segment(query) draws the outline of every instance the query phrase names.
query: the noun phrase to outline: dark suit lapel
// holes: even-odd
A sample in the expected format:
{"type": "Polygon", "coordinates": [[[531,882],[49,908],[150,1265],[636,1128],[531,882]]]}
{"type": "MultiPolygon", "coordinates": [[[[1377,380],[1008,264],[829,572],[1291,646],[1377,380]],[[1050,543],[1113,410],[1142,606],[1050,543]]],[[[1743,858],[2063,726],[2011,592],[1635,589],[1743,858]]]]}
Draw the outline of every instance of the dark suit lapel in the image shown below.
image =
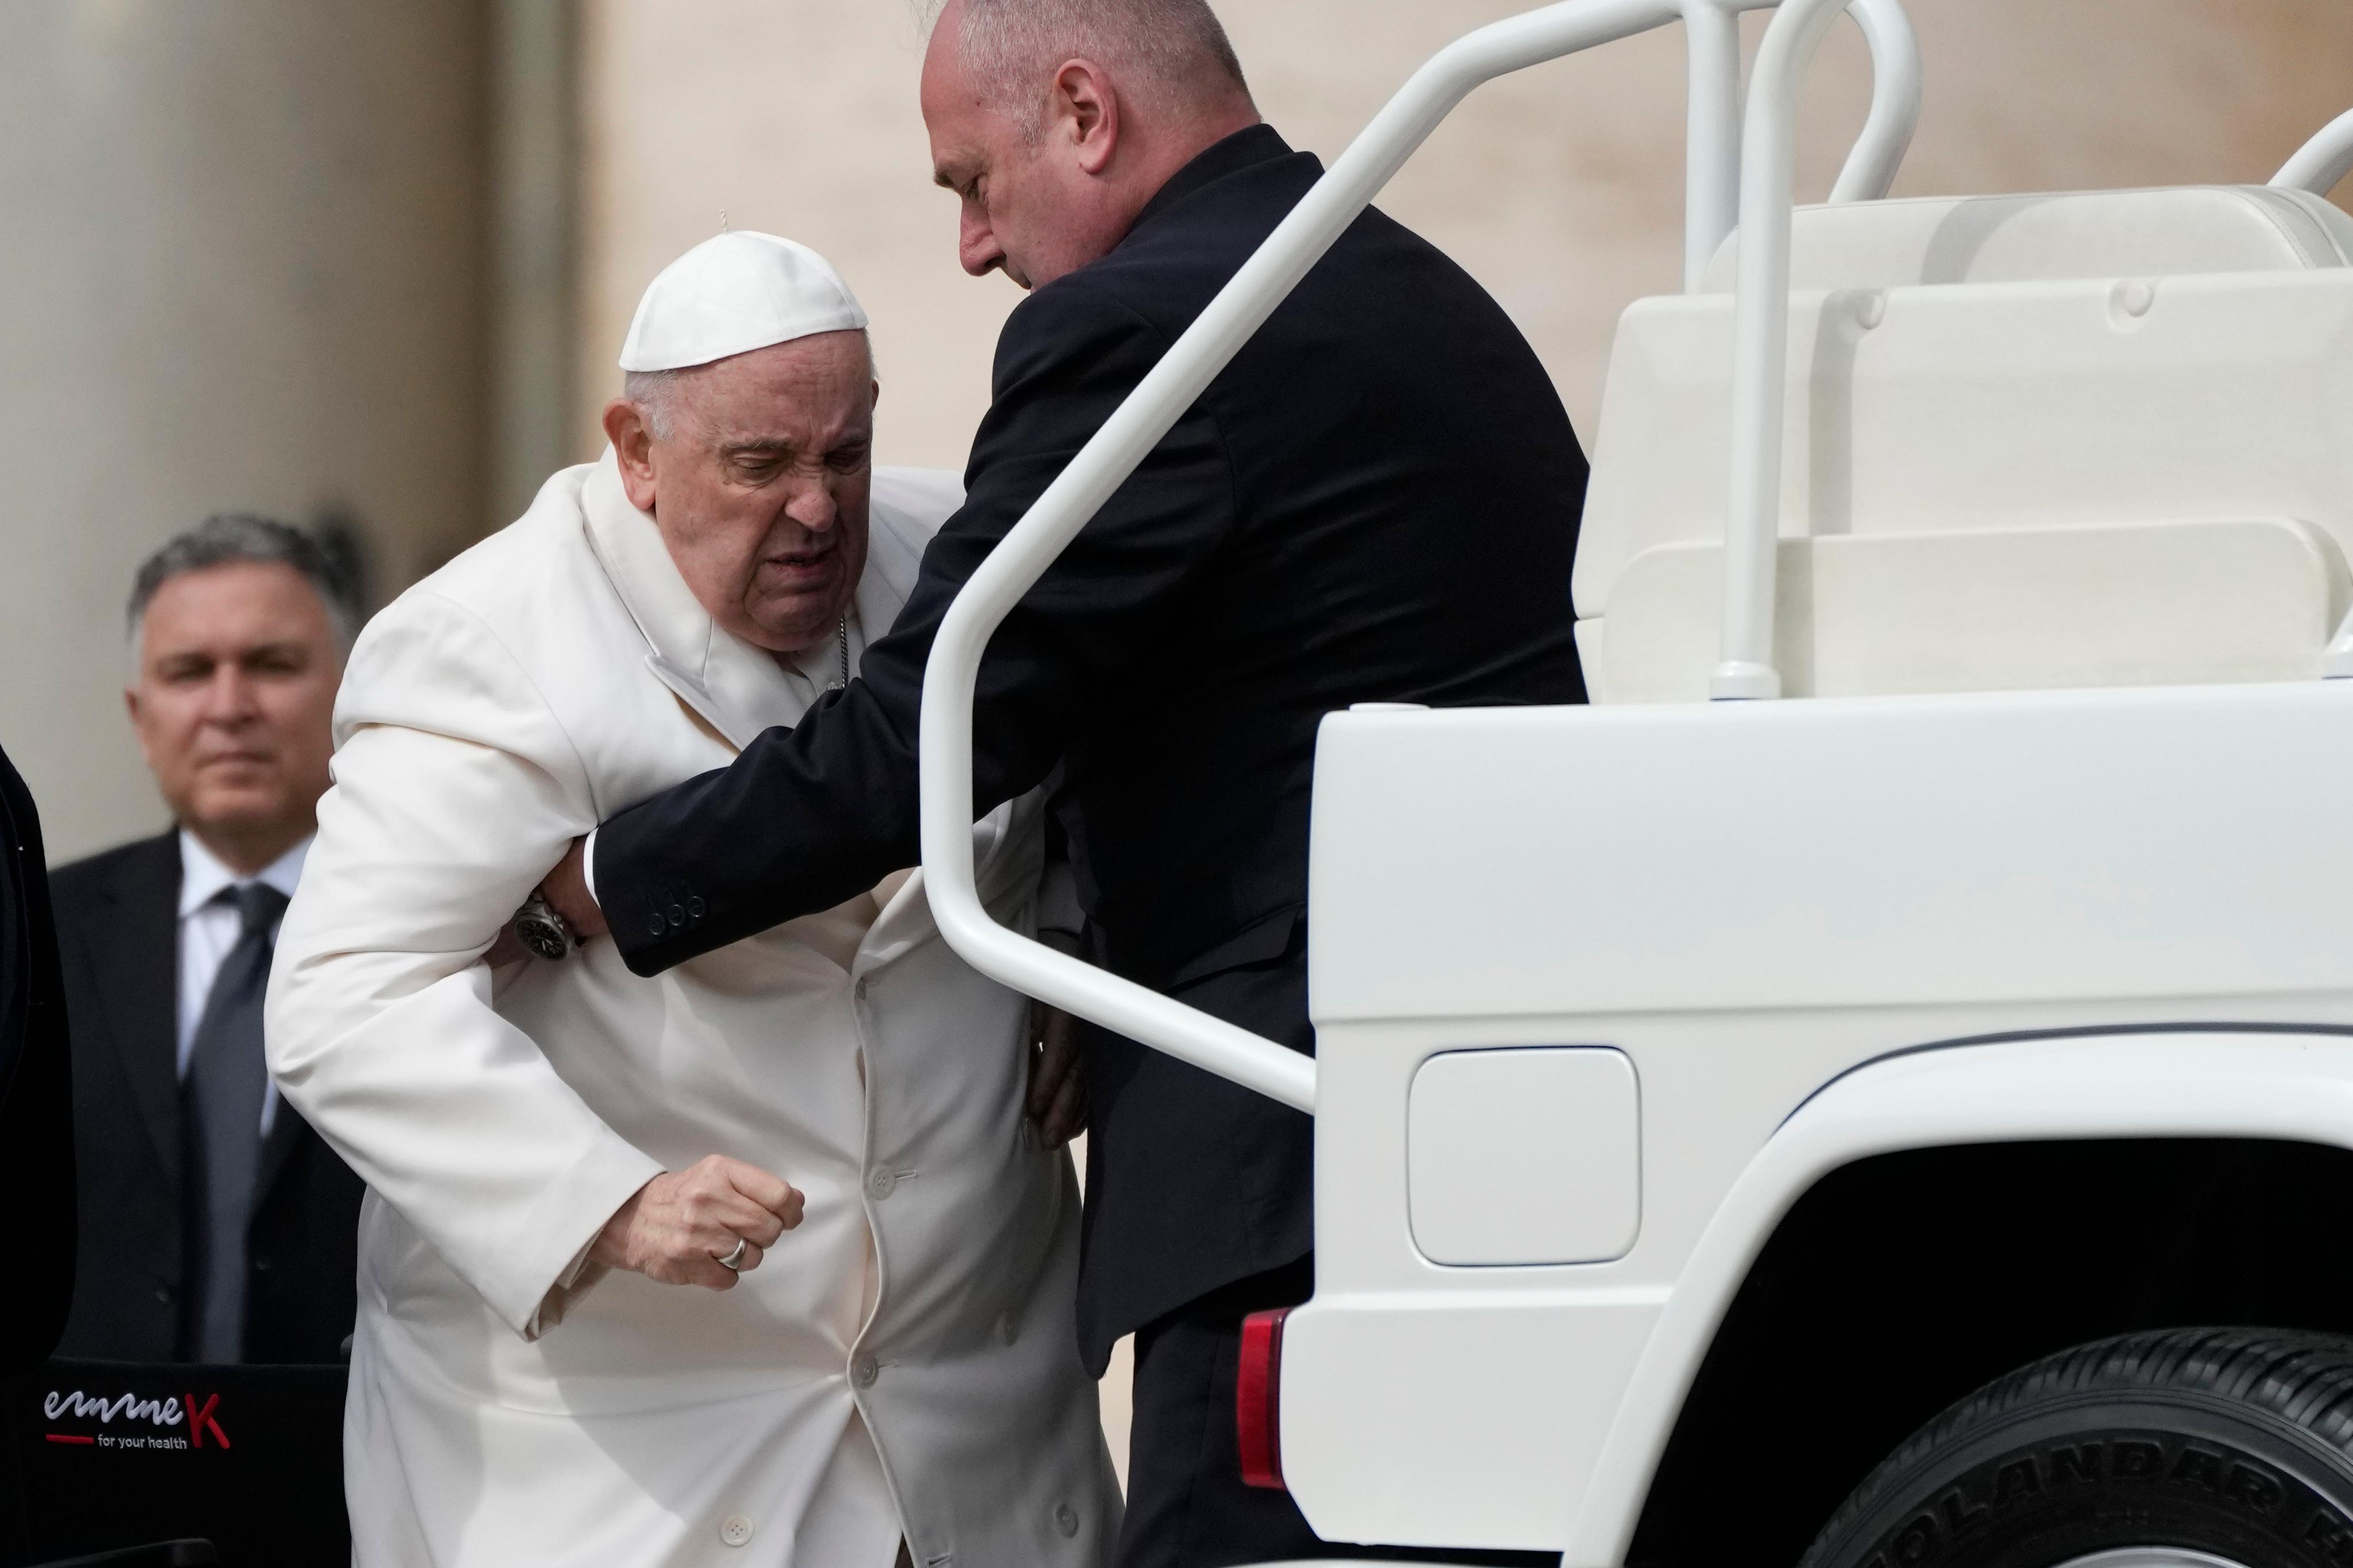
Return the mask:
{"type": "Polygon", "coordinates": [[[104,897],[111,906],[98,930],[86,934],[104,999],[105,1022],[164,1171],[177,1180],[181,1140],[177,1061],[178,912],[181,864],[176,833],[166,833],[124,858],[104,897]]]}

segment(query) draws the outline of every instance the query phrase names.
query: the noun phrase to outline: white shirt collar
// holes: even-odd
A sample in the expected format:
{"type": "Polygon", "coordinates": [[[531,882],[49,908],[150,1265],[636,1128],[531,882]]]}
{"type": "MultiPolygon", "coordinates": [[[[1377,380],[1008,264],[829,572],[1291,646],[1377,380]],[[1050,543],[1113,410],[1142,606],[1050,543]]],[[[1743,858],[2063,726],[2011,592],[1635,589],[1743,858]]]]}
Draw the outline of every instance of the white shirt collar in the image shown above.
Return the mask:
{"type": "Polygon", "coordinates": [[[183,870],[178,913],[184,919],[211,902],[222,890],[249,880],[266,883],[290,898],[294,895],[311,839],[307,837],[251,879],[239,877],[212,854],[192,832],[183,826],[179,837],[183,870]]]}

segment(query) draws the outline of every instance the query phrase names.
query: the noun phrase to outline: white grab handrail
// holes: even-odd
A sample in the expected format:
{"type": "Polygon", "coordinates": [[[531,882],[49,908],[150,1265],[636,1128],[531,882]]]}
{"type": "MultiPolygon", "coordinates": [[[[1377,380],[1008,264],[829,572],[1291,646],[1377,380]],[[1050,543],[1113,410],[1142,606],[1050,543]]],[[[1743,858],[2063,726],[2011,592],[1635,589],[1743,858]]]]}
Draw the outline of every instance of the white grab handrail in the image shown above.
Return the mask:
{"type": "Polygon", "coordinates": [[[1797,89],[1817,47],[1843,6],[1843,0],[1788,0],[1769,24],[1753,70],[1744,135],[1732,392],[1731,477],[1725,538],[1722,653],[1710,682],[1710,696],[1718,700],[1773,699],[1781,691],[1773,652],[1787,353],[1797,89]]]}
{"type": "MultiPolygon", "coordinates": [[[[1741,13],[1771,9],[1779,0],[1683,0],[1683,28],[1690,57],[1690,121],[1683,191],[1683,290],[1694,295],[1739,215],[1741,162],[1741,13]]],[[[1891,186],[1920,121],[1920,41],[1900,0],[1852,0],[1847,10],[1871,48],[1871,109],[1831,192],[1831,205],[1880,200],[1891,186]]]]}
{"type": "MultiPolygon", "coordinates": [[[[1022,936],[992,920],[976,894],[971,832],[973,801],[972,719],[978,663],[989,637],[1016,604],[1437,125],[1474,88],[1499,76],[1663,25],[1685,15],[1685,0],[1567,0],[1479,29],[1441,50],[1411,77],[1179,338],[975,572],[944,616],[927,664],[920,721],[921,835],[927,895],[934,918],[953,949],[977,970],[1008,985],[1309,1113],[1316,1103],[1314,1059],[1022,936]]],[[[1691,0],[1692,13],[1756,8],[1735,0],[1691,0]]],[[[1860,0],[1878,10],[1897,13],[1896,0],[1860,0]]]]}
{"type": "MultiPolygon", "coordinates": [[[[1746,11],[1772,8],[1779,0],[1684,0],[1683,10],[1688,53],[1688,103],[1684,284],[1686,292],[1698,291],[1710,261],[1736,222],[1741,157],[1741,97],[1738,16],[1746,11]]],[[[1832,205],[1885,196],[1912,140],[1921,108],[1923,71],[1916,37],[1899,0],[1851,0],[1849,11],[1864,35],[1873,62],[1873,94],[1866,121],[1829,196],[1832,205]]]]}
{"type": "Polygon", "coordinates": [[[2298,189],[2324,196],[2349,174],[2353,174],[2353,111],[2348,111],[2328,123],[2287,161],[2268,184],[2274,187],[2298,189]]]}
{"type": "Polygon", "coordinates": [[[1828,198],[1831,205],[1882,199],[1888,194],[1916,129],[1924,89],[1924,71],[1916,36],[1905,10],[1894,0],[1853,0],[1847,10],[1863,34],[1873,64],[1873,91],[1865,123],[1828,198]]]}

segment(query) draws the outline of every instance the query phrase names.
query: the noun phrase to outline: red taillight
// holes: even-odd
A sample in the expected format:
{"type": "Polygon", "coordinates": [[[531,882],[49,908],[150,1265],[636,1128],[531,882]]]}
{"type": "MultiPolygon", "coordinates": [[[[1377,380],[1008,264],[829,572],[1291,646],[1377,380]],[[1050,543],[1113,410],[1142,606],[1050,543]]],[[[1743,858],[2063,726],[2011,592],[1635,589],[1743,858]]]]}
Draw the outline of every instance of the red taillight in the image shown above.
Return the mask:
{"type": "Polygon", "coordinates": [[[1291,1308],[1250,1313],[1243,1320],[1236,1406],[1240,1474],[1246,1486],[1284,1490],[1280,1448],[1279,1407],[1280,1366],[1284,1323],[1291,1308]]]}

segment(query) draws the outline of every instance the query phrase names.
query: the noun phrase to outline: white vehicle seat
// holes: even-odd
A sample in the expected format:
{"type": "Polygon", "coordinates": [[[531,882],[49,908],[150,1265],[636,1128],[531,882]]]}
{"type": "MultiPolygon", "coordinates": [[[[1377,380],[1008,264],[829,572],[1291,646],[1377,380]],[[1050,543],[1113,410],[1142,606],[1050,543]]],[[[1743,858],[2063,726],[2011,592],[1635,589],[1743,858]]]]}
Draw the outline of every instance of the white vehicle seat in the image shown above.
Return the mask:
{"type": "MultiPolygon", "coordinates": [[[[1799,210],[1793,229],[1791,356],[1776,658],[1788,696],[2310,679],[2353,588],[2353,219],[2316,197],[2266,188],[2221,187],[1878,203],[1799,210]]],[[[1701,700],[1718,651],[1733,299],[1720,292],[1638,301],[1624,316],[1613,353],[1575,580],[1580,644],[1597,701],[1701,700]]],[[[1729,287],[1737,237],[1714,260],[1708,283],[1729,287]]]]}
{"type": "MultiPolygon", "coordinates": [[[[2353,216],[2309,193],[2263,186],[2219,186],[1905,199],[1801,208],[1793,216],[1791,287],[1799,290],[2307,269],[2353,265],[2353,216]]],[[[1731,292],[1738,254],[1736,233],[1720,246],[1704,276],[1703,292],[1731,292]]]]}

